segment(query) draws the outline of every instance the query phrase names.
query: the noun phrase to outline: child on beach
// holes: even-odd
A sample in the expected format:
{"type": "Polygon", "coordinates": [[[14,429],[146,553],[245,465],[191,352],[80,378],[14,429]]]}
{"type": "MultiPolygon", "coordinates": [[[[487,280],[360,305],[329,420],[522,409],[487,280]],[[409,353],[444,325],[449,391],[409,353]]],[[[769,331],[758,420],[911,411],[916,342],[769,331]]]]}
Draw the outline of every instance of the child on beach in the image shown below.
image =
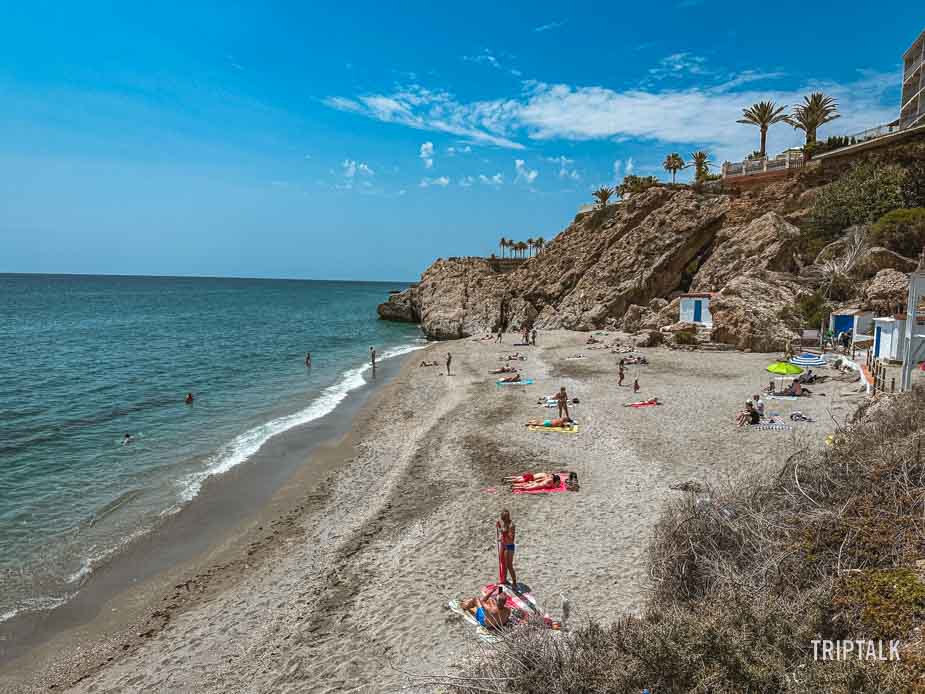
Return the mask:
{"type": "Polygon", "coordinates": [[[502,575],[502,582],[507,582],[508,575],[510,575],[510,584],[517,586],[516,573],[513,566],[513,560],[515,548],[516,533],[515,526],[512,520],[508,509],[503,509],[501,513],[500,520],[496,522],[496,530],[499,535],[499,540],[501,549],[502,575]]]}
{"type": "Polygon", "coordinates": [[[638,378],[634,379],[633,390],[634,394],[639,392],[640,388],[640,387],[638,379],[638,378]]]}

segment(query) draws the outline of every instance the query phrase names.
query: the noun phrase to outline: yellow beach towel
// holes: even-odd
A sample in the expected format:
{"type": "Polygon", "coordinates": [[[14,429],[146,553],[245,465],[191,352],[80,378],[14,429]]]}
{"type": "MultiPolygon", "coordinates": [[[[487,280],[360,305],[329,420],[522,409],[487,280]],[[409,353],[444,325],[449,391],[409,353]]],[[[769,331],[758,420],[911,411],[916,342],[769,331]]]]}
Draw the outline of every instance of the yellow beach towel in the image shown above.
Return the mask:
{"type": "Polygon", "coordinates": [[[579,432],[577,424],[567,427],[557,427],[535,426],[527,426],[530,431],[550,432],[561,433],[569,433],[574,434],[579,432]]]}

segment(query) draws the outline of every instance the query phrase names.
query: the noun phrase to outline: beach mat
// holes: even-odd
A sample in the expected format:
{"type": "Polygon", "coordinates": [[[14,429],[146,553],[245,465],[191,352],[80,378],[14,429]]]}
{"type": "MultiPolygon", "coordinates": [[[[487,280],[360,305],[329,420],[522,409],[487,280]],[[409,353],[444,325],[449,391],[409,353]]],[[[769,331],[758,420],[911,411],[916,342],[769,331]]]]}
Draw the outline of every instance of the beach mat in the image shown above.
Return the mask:
{"type": "Polygon", "coordinates": [[[780,423],[763,423],[761,424],[749,425],[749,428],[753,430],[787,431],[791,431],[793,427],[780,423]]]}
{"type": "Polygon", "coordinates": [[[569,427],[557,427],[535,426],[532,425],[527,427],[530,431],[577,434],[579,430],[577,424],[574,424],[569,427]]]}
{"type": "Polygon", "coordinates": [[[767,399],[780,400],[799,400],[800,396],[777,395],[773,394],[769,394],[765,396],[767,399]]]}
{"type": "Polygon", "coordinates": [[[527,380],[516,381],[514,382],[496,381],[496,386],[525,385],[531,385],[534,383],[533,379],[525,379],[527,380]]]}
{"type": "Polygon", "coordinates": [[[663,403],[647,402],[639,402],[626,404],[623,406],[637,409],[647,407],[652,407],[659,406],[663,403]]]}
{"type": "Polygon", "coordinates": [[[450,610],[463,618],[469,625],[474,627],[479,638],[488,643],[493,643],[498,641],[499,637],[486,628],[479,624],[474,615],[460,607],[460,601],[454,599],[449,601],[447,604],[450,610]]]}

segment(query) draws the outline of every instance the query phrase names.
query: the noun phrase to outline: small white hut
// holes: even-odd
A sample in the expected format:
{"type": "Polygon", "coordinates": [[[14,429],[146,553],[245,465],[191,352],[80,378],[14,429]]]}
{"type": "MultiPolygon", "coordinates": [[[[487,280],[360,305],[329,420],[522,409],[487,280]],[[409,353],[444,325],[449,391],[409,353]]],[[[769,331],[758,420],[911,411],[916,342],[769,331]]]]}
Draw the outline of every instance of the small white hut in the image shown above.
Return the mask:
{"type": "Polygon", "coordinates": [[[829,323],[829,329],[836,334],[843,332],[847,332],[854,336],[865,335],[869,335],[873,327],[874,312],[853,308],[849,308],[831,312],[829,323]]]}
{"type": "Polygon", "coordinates": [[[701,325],[712,326],[712,316],[709,309],[710,300],[714,294],[711,293],[688,293],[680,295],[680,311],[679,320],[683,322],[688,322],[701,325]]]}
{"type": "Polygon", "coordinates": [[[903,361],[906,347],[907,330],[912,330],[910,341],[914,343],[916,352],[918,352],[918,341],[916,337],[925,333],[925,315],[919,314],[915,320],[910,320],[905,313],[887,317],[879,317],[874,319],[874,356],[878,359],[897,362],[903,361]]]}

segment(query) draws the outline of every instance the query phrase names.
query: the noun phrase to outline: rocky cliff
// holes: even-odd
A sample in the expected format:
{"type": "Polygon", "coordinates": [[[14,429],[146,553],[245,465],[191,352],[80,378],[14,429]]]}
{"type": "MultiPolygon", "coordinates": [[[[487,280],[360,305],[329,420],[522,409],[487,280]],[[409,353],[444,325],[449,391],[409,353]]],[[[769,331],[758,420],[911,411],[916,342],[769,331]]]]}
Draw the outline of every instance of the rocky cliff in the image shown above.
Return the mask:
{"type": "MultiPolygon", "coordinates": [[[[807,271],[798,253],[800,233],[798,227],[815,192],[794,179],[742,195],[711,194],[680,187],[655,187],[613,206],[579,215],[538,254],[507,274],[498,273],[488,260],[477,258],[440,259],[424,272],[418,285],[392,297],[378,308],[381,318],[419,322],[430,339],[452,339],[533,325],[541,329],[561,328],[583,330],[606,327],[649,333],[644,339],[651,341],[658,330],[670,332],[679,319],[679,295],[685,292],[710,293],[713,328],[707,339],[757,351],[775,351],[796,334],[795,304],[818,288],[824,277],[818,265],[807,271]]],[[[886,249],[870,249],[858,264],[860,285],[885,268],[902,268],[902,259],[893,258],[886,249]]],[[[871,302],[883,302],[896,291],[894,276],[881,273],[869,292],[871,302]]]]}

